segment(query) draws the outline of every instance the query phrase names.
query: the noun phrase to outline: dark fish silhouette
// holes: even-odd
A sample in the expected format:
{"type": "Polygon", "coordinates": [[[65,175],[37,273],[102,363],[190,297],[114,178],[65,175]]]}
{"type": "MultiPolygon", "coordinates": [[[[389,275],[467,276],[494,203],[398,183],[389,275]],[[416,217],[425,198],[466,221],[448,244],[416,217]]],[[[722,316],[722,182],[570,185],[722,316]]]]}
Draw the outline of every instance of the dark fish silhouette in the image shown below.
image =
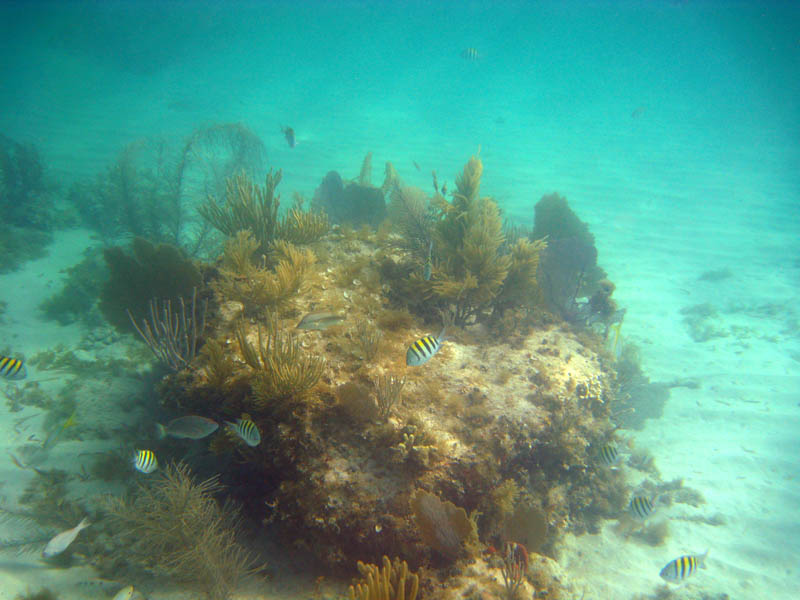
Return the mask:
{"type": "Polygon", "coordinates": [[[280,128],[285,137],[288,144],[291,148],[295,148],[296,144],[295,134],[293,128],[288,126],[280,128]]]}

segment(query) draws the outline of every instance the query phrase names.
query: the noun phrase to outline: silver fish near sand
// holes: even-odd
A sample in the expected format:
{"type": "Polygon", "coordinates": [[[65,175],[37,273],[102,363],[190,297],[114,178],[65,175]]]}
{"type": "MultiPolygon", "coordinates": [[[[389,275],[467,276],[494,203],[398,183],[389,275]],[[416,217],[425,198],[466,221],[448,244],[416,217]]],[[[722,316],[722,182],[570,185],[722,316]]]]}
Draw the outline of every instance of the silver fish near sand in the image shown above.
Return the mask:
{"type": "Polygon", "coordinates": [[[671,561],[661,570],[659,575],[665,580],[671,583],[681,583],[696,572],[697,570],[706,568],[705,561],[709,551],[707,551],[701,555],[687,555],[681,556],[671,561]]]}
{"type": "Polygon", "coordinates": [[[341,323],[345,318],[345,316],[340,314],[325,311],[309,313],[303,317],[296,327],[297,329],[310,330],[324,330],[334,325],[341,323]]]}
{"type": "Polygon", "coordinates": [[[156,425],[156,431],[158,439],[162,439],[168,436],[181,439],[187,439],[198,440],[207,437],[216,431],[219,426],[217,422],[211,419],[205,417],[194,415],[190,415],[171,420],[165,425],[158,423],[156,425]]]}
{"type": "Polygon", "coordinates": [[[41,555],[46,558],[51,558],[61,553],[69,547],[81,531],[91,524],[86,517],[76,526],[58,534],[49,541],[41,555]]]}
{"type": "Polygon", "coordinates": [[[249,446],[254,447],[259,445],[261,440],[260,431],[253,421],[249,419],[237,419],[236,423],[226,422],[228,429],[234,433],[240,438],[249,446]]]}

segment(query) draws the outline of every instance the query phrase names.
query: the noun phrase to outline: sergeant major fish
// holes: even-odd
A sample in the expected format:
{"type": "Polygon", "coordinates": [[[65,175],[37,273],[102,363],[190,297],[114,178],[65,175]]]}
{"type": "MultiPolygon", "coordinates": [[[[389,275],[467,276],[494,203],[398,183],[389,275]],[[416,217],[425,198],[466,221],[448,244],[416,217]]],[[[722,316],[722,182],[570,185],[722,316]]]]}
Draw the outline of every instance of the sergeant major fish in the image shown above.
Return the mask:
{"type": "Polygon", "coordinates": [[[42,552],[42,556],[46,558],[51,558],[63,552],[76,538],[80,532],[91,524],[87,518],[83,518],[77,526],[62,532],[53,537],[48,543],[42,552]]]}
{"type": "Polygon", "coordinates": [[[445,336],[445,329],[444,327],[436,338],[429,335],[421,338],[416,341],[407,349],[406,362],[408,366],[419,366],[425,363],[437,353],[441,347],[442,343],[447,339],[445,336]]]}
{"type": "Polygon", "coordinates": [[[253,421],[249,419],[237,419],[236,423],[226,422],[228,429],[234,433],[240,438],[249,446],[254,447],[260,445],[261,437],[259,429],[253,421]]]}
{"type": "Polygon", "coordinates": [[[11,380],[21,380],[26,378],[27,372],[22,360],[3,356],[0,356],[0,378],[3,378],[11,380]]]}
{"type": "Polygon", "coordinates": [[[651,498],[644,496],[634,496],[629,503],[628,510],[631,515],[636,519],[642,521],[646,520],[655,510],[656,506],[656,502],[655,498],[651,498]]]}
{"type": "Polygon", "coordinates": [[[705,560],[708,554],[708,550],[701,555],[683,555],[671,561],[660,571],[659,575],[665,580],[671,583],[681,583],[696,572],[698,568],[706,569],[705,560]]]}
{"type": "Polygon", "coordinates": [[[153,451],[145,449],[140,449],[135,452],[133,459],[134,467],[139,471],[145,474],[150,474],[158,468],[158,462],[155,454],[153,451]]]}
{"type": "Polygon", "coordinates": [[[616,444],[612,442],[608,442],[599,448],[598,457],[599,462],[603,465],[614,469],[619,462],[621,457],[620,458],[619,450],[616,444]]]}

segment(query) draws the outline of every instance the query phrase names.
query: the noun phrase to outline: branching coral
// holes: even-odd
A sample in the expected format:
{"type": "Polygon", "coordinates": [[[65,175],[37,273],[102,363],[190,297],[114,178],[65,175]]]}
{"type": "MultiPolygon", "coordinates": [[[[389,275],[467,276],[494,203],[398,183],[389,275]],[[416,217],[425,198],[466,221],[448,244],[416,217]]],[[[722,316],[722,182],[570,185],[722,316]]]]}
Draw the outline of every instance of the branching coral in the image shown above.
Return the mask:
{"type": "Polygon", "coordinates": [[[383,336],[382,332],[372,323],[365,319],[357,321],[353,335],[353,339],[364,360],[370,360],[374,359],[378,352],[381,340],[383,336]]]}
{"type": "Polygon", "coordinates": [[[291,399],[301,401],[317,383],[322,374],[325,363],[323,357],[307,355],[303,352],[296,337],[279,329],[276,318],[269,318],[265,336],[259,328],[257,346],[253,346],[247,339],[244,326],[240,323],[236,330],[236,336],[245,362],[255,371],[255,379],[253,385],[257,403],[262,406],[291,399]]]}
{"type": "Polygon", "coordinates": [[[274,238],[278,222],[278,214],[280,195],[275,195],[275,190],[282,178],[282,170],[275,172],[271,170],[266,176],[264,187],[254,184],[245,173],[241,172],[227,181],[225,203],[221,205],[211,198],[198,208],[200,215],[229,238],[242,231],[250,230],[253,234],[261,253],[267,253],[274,238]]]}
{"type": "Polygon", "coordinates": [[[359,561],[357,566],[362,579],[349,587],[349,600],[416,600],[419,584],[419,579],[417,575],[409,572],[406,561],[401,561],[396,557],[393,563],[384,555],[382,568],[371,564],[365,564],[359,561]]]}
{"type": "Polygon", "coordinates": [[[311,267],[315,261],[315,257],[311,249],[300,249],[285,241],[275,241],[271,258],[276,261],[274,270],[267,269],[266,255],[262,255],[261,264],[256,266],[251,258],[259,247],[249,231],[241,231],[227,241],[220,279],[214,282],[213,286],[222,299],[241,302],[246,315],[253,315],[264,309],[277,310],[285,308],[295,296],[301,292],[311,267]]]}
{"type": "Polygon", "coordinates": [[[230,504],[219,505],[213,496],[221,489],[217,476],[198,483],[183,464],[169,465],[162,469],[163,476],[140,485],[131,498],[110,497],[105,500],[104,507],[116,532],[117,551],[121,560],[157,575],[165,575],[198,587],[210,600],[224,600],[230,597],[239,582],[246,576],[258,570],[254,557],[238,543],[237,538],[240,529],[238,513],[230,504]]]}
{"type": "Polygon", "coordinates": [[[377,394],[378,416],[384,421],[388,419],[392,408],[399,399],[406,382],[405,377],[398,377],[391,375],[382,375],[377,382],[377,394]]]}

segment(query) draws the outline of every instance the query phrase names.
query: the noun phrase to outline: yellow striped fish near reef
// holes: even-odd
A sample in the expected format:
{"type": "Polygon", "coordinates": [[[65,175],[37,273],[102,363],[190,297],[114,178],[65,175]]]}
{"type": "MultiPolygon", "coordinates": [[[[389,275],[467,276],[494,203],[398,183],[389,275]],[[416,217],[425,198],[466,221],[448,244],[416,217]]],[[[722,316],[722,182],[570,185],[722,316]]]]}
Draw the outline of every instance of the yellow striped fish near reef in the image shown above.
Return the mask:
{"type": "Polygon", "coordinates": [[[0,377],[11,380],[21,380],[27,377],[27,372],[22,360],[4,356],[0,356],[0,377]]]}
{"type": "Polygon", "coordinates": [[[147,474],[151,473],[158,468],[158,462],[155,453],[150,450],[143,449],[135,451],[133,462],[136,469],[141,472],[147,474]]]}
{"type": "Polygon", "coordinates": [[[643,521],[649,517],[655,511],[655,504],[653,499],[643,496],[634,496],[631,500],[629,506],[629,511],[632,516],[637,519],[643,521]]]}
{"type": "Polygon", "coordinates": [[[236,423],[226,422],[228,429],[234,433],[240,438],[249,446],[254,447],[260,445],[261,437],[259,429],[253,421],[249,419],[238,419],[236,423]]]}
{"type": "Polygon", "coordinates": [[[660,576],[665,580],[672,583],[680,583],[695,573],[698,568],[706,569],[705,560],[709,551],[701,555],[687,555],[681,556],[669,562],[660,572],[660,576]]]}
{"type": "Polygon", "coordinates": [[[414,342],[407,350],[406,363],[409,366],[419,366],[425,363],[437,353],[441,347],[442,343],[446,340],[445,335],[445,329],[442,329],[438,336],[434,337],[429,335],[421,338],[414,342]]]}

